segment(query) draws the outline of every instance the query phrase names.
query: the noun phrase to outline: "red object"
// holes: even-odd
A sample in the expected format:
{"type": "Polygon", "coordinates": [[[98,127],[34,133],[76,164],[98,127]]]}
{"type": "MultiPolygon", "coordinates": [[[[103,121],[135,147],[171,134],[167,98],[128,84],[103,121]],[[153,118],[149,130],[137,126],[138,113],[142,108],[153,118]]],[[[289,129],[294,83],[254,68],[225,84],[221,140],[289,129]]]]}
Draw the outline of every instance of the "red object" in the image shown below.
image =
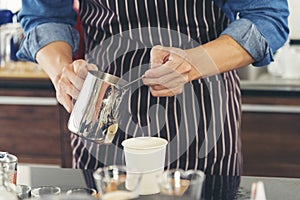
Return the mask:
{"type": "Polygon", "coordinates": [[[79,45],[78,49],[76,53],[73,57],[74,60],[80,59],[84,59],[85,50],[84,39],[84,32],[80,17],[79,10],[79,6],[78,1],[74,1],[73,7],[74,9],[77,13],[77,19],[76,24],[74,28],[79,32],[80,38],[79,45]]]}

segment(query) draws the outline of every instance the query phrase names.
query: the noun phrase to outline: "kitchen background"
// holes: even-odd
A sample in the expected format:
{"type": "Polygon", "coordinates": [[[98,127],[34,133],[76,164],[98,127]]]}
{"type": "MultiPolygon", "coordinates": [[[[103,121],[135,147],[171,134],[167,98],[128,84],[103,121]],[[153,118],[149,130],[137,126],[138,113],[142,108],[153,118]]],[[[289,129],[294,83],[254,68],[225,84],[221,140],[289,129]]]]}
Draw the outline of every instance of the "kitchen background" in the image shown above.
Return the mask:
{"type": "MultiPolygon", "coordinates": [[[[244,158],[244,175],[267,176],[300,177],[300,86],[300,21],[300,0],[289,0],[291,14],[289,19],[290,31],[289,42],[275,54],[276,61],[268,67],[256,68],[252,66],[247,66],[239,70],[241,80],[242,98],[243,102],[242,109],[242,134],[244,158]]],[[[70,135],[66,127],[69,115],[56,101],[54,89],[46,74],[35,64],[31,63],[10,61],[6,60],[7,56],[1,55],[0,82],[0,151],[7,151],[18,156],[20,164],[40,164],[67,167],[71,167],[70,135]]],[[[21,8],[21,0],[0,0],[0,9],[8,9],[15,13],[21,8]]],[[[1,39],[0,50],[7,50],[7,40],[1,39]]],[[[20,34],[18,25],[13,25],[10,33],[14,32],[17,36],[20,34]]],[[[0,29],[0,35],[5,32],[2,25],[0,29]]],[[[14,41],[18,42],[18,37],[14,37],[14,41]]]]}

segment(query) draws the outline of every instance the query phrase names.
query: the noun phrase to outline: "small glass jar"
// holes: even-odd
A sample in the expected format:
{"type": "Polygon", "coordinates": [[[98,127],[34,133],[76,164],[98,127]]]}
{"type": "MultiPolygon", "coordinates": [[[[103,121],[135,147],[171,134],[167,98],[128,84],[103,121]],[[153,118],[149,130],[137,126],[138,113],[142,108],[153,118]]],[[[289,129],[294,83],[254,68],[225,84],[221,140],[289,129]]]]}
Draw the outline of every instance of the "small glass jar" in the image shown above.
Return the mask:
{"type": "MultiPolygon", "coordinates": [[[[2,166],[0,172],[0,200],[16,200],[18,199],[16,194],[15,191],[15,185],[13,183],[9,182],[7,172],[5,169],[6,168],[2,166]]],[[[0,163],[0,165],[3,165],[3,163],[0,163]]]]}

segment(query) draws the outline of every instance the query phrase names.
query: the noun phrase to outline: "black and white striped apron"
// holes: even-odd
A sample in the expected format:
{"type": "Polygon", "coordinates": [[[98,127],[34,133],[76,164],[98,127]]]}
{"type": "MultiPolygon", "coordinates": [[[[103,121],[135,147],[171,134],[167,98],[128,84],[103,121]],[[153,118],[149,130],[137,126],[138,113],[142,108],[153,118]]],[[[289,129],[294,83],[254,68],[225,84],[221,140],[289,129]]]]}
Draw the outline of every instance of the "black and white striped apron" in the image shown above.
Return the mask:
{"type": "MultiPolygon", "coordinates": [[[[124,164],[124,157],[121,142],[128,137],[147,136],[163,137],[169,141],[166,153],[166,168],[199,169],[209,174],[237,175],[241,173],[240,128],[241,113],[239,79],[235,70],[219,75],[193,81],[186,84],[183,93],[172,97],[152,97],[148,87],[140,83],[131,89],[123,99],[121,108],[122,114],[119,120],[119,130],[112,145],[100,145],[72,135],[73,158],[73,168],[91,168],[95,169],[104,165],[117,164],[124,164]]],[[[90,62],[97,64],[100,69],[130,81],[142,75],[148,68],[151,47],[158,45],[177,47],[186,49],[194,47],[215,39],[228,24],[228,20],[223,12],[210,0],[80,0],[80,13],[86,36],[86,59],[90,62]]]]}

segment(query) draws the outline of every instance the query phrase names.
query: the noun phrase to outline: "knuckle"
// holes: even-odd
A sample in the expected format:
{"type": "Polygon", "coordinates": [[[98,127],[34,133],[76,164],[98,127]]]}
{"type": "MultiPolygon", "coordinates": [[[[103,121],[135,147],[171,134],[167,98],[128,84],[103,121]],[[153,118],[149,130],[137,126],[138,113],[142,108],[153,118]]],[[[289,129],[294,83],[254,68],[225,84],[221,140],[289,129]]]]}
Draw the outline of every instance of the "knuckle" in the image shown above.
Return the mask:
{"type": "Polygon", "coordinates": [[[88,64],[87,67],[89,70],[97,70],[99,68],[94,64],[88,64]]]}
{"type": "Polygon", "coordinates": [[[83,67],[87,65],[87,62],[86,61],[82,59],[77,59],[79,60],[75,60],[73,63],[73,66],[75,70],[77,69],[81,69],[79,68],[83,67]]]}
{"type": "Polygon", "coordinates": [[[191,70],[192,66],[187,62],[186,61],[184,67],[185,71],[187,71],[191,70]]]}
{"type": "Polygon", "coordinates": [[[187,81],[188,83],[189,78],[188,74],[183,74],[182,77],[182,82],[184,85],[187,81]]]}
{"type": "Polygon", "coordinates": [[[183,88],[181,87],[176,87],[178,88],[174,88],[172,91],[173,95],[181,94],[183,92],[183,88]]]}
{"type": "Polygon", "coordinates": [[[65,67],[63,67],[61,73],[62,71],[62,75],[60,76],[63,76],[66,72],[67,74],[68,70],[67,66],[65,67]]]}
{"type": "Polygon", "coordinates": [[[61,76],[57,81],[59,88],[61,88],[64,82],[63,78],[61,76]]]}
{"type": "Polygon", "coordinates": [[[152,96],[157,97],[158,96],[158,92],[157,91],[152,89],[151,87],[150,89],[150,93],[151,91],[152,96]]]}
{"type": "Polygon", "coordinates": [[[62,104],[63,102],[61,94],[58,92],[56,94],[56,98],[59,103],[62,104]]]}

